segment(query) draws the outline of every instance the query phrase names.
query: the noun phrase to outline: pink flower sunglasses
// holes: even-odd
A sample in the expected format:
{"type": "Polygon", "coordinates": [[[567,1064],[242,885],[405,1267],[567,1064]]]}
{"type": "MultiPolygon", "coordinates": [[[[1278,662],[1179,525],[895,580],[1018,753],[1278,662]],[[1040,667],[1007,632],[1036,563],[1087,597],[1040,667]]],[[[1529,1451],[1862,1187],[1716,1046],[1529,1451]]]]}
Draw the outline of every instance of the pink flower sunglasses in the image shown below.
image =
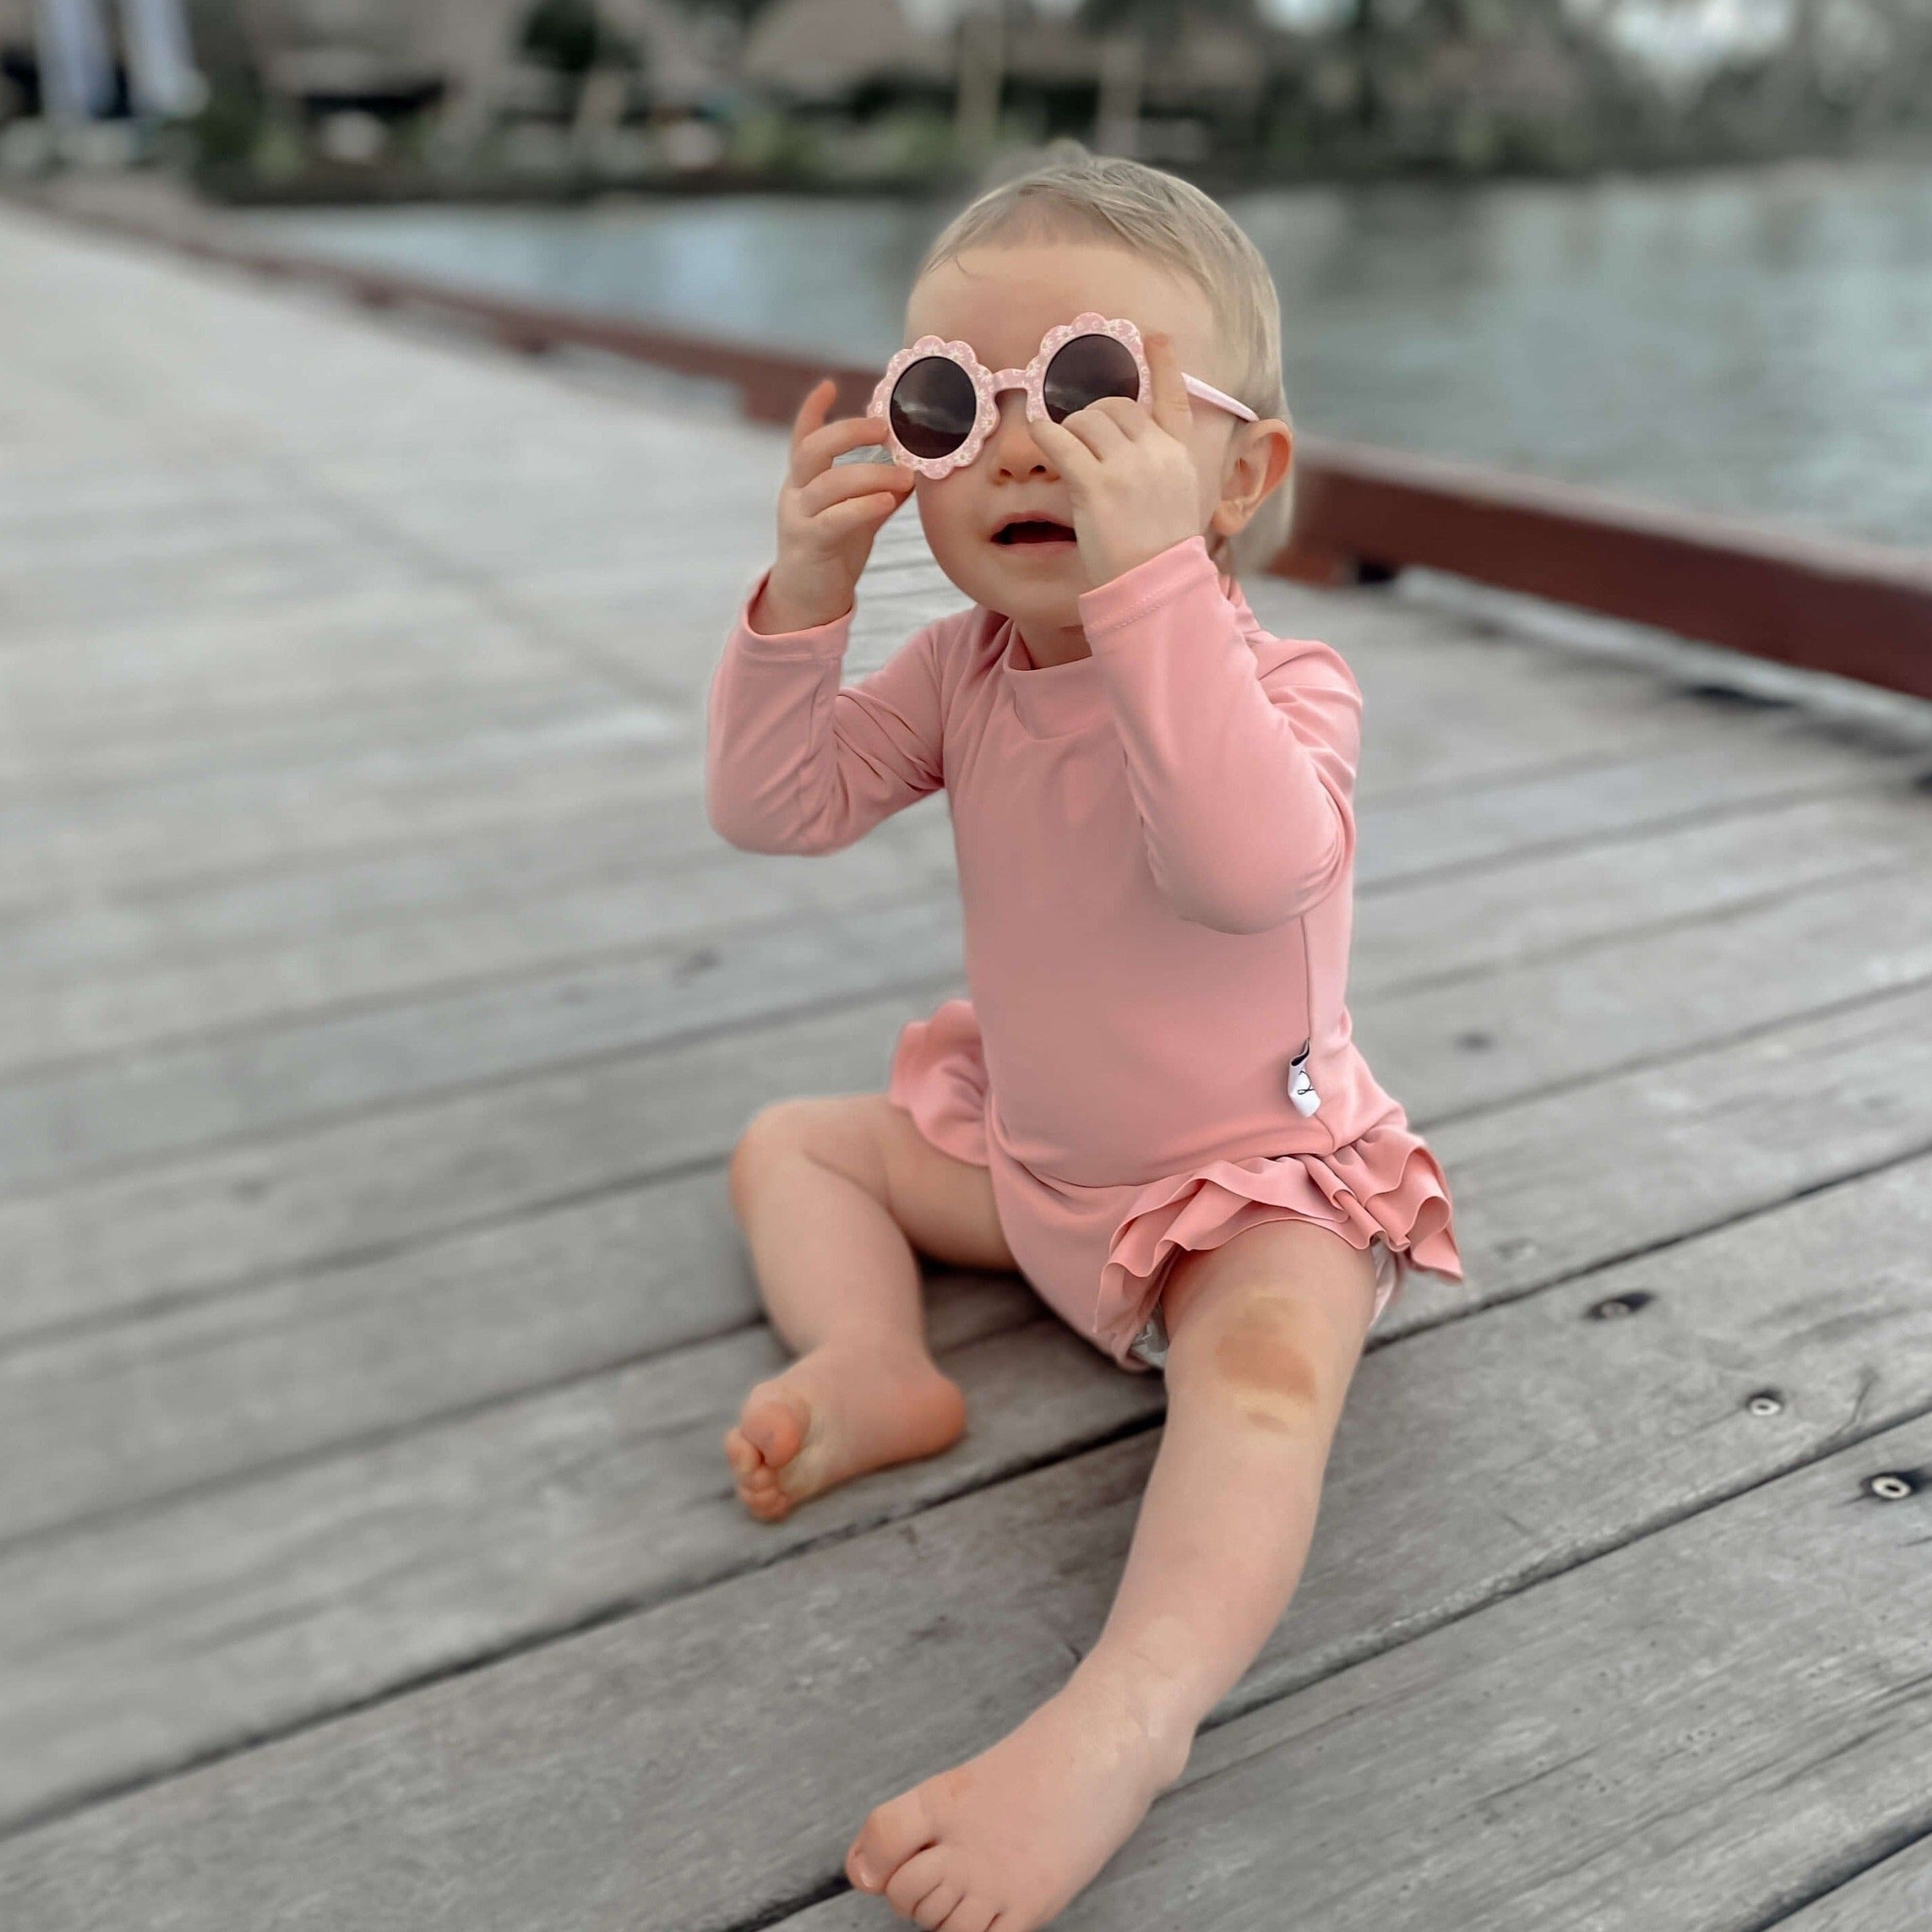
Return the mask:
{"type": "MultiPolygon", "coordinates": [[[[894,354],[874,392],[866,414],[882,422],[893,460],[934,481],[973,462],[998,422],[998,394],[1012,388],[1025,390],[1028,419],[1058,422],[1104,397],[1119,394],[1149,406],[1153,381],[1142,337],[1133,322],[1086,312],[1048,332],[1028,366],[988,371],[968,343],[926,335],[894,354]]],[[[1240,401],[1192,376],[1183,377],[1190,394],[1251,422],[1256,413],[1240,401]]]]}

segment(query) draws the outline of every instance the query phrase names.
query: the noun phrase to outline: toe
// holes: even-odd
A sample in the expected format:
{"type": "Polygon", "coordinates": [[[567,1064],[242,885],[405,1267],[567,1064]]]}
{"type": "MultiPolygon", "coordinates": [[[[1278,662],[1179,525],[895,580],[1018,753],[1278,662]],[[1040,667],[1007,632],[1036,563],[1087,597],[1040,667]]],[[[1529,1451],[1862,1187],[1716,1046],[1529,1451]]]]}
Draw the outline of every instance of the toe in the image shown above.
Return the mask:
{"type": "Polygon", "coordinates": [[[723,1441],[725,1455],[735,1474],[743,1478],[763,1466],[760,1456],[740,1429],[735,1426],[726,1432],[723,1441]]]}
{"type": "Polygon", "coordinates": [[[950,1876],[941,1879],[914,1910],[913,1922],[925,1932],[935,1932],[946,1924],[952,1913],[965,1894],[963,1883],[950,1876]]]}
{"type": "Polygon", "coordinates": [[[920,1792],[916,1789],[875,1808],[869,1815],[848,1856],[848,1875],[860,1888],[875,1892],[883,1890],[899,1867],[916,1852],[933,1843],[936,1836],[920,1792]]]}
{"type": "Polygon", "coordinates": [[[942,1924],[942,1932],[989,1932],[998,1914],[998,1908],[989,1900],[968,1898],[956,1906],[942,1924]]]}
{"type": "MultiPolygon", "coordinates": [[[[937,1924],[944,1913],[929,1917],[924,1910],[929,1899],[934,1905],[940,1902],[938,1896],[942,1888],[955,1894],[960,1888],[948,1884],[947,1874],[954,1860],[946,1848],[935,1844],[918,1851],[904,1860],[892,1874],[885,1888],[885,1895],[896,1912],[925,1928],[937,1924]]],[[[948,1910],[953,1901],[950,1896],[944,1902],[948,1910]]]]}
{"type": "Polygon", "coordinates": [[[747,1400],[739,1426],[746,1438],[774,1471],[782,1468],[795,1456],[802,1446],[808,1420],[807,1406],[800,1397],[778,1389],[754,1389],[747,1400]]]}

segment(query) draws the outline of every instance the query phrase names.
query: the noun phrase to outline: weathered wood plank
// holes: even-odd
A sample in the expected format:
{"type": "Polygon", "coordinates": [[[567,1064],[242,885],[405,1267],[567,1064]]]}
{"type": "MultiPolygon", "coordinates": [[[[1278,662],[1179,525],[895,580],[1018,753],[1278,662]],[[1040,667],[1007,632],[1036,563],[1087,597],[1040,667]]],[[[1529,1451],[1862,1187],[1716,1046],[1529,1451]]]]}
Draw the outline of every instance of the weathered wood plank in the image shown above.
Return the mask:
{"type": "MultiPolygon", "coordinates": [[[[722,863],[712,852],[686,857],[674,840],[656,842],[637,825],[610,826],[623,856],[601,873],[535,890],[527,898],[446,904],[438,914],[358,926],[344,920],[298,946],[189,959],[134,973],[8,986],[0,971],[0,1079],[110,1054],[177,1050],[192,1040],[212,1066],[232,1056],[207,1044],[244,1028],[326,1024],[347,1013],[388,1010],[403,1000],[444,1002],[485,988],[525,985],[666,946],[688,946],[794,914],[820,921],[860,917],[868,903],[954,896],[950,825],[940,823],[945,848],[927,863],[907,838],[863,840],[812,866],[748,854],[722,863]]],[[[112,929],[112,914],[103,914],[92,930],[112,929]]],[[[89,931],[78,919],[67,930],[79,938],[89,931]]],[[[139,928],[130,918],[120,928],[128,940],[139,928]]]]}
{"type": "Polygon", "coordinates": [[[256,1035],[241,1034],[0,1084],[0,1190],[34,1186],[224,1139],[266,1135],[301,1123],[658,1045],[681,1035],[869,995],[958,970],[961,950],[957,899],[939,894],[909,898],[896,890],[885,902],[715,935],[700,946],[658,946],[532,980],[464,989],[432,1001],[379,1008],[256,1035]]]}
{"type": "Polygon", "coordinates": [[[1764,1210],[1816,1186],[1856,1176],[1932,1147],[1921,1098],[1932,1078],[1932,990],[1922,986],[1709,1048],[1432,1129],[1430,1138],[1450,1176],[1466,1279],[1459,1285],[1418,1274],[1384,1319],[1395,1331],[1460,1314],[1586,1267],[1665,1246],[1688,1232],[1764,1210]]]}
{"type": "Polygon", "coordinates": [[[929,1012],[952,982],[596,1064],[236,1148],[46,1196],[0,1202],[0,1245],[15,1270],[9,1299],[37,1309],[36,1320],[244,1283],[290,1268],[342,1264],[464,1225],[507,1220],[535,1208],[721,1159],[760,1105],[796,1093],[876,1090],[883,1085],[898,1026],[929,1012]]]}
{"type": "Polygon", "coordinates": [[[188,605],[218,612],[235,609],[272,610],[324,594],[352,574],[367,585],[402,587],[414,581],[419,572],[414,560],[356,540],[318,519],[296,530],[236,532],[226,536],[217,556],[158,556],[121,569],[80,572],[63,560],[44,566],[17,563],[7,571],[5,608],[9,621],[28,632],[136,622],[154,610],[188,605]]]}
{"type": "Polygon", "coordinates": [[[1760,899],[1881,867],[1925,866],[1932,859],[1932,810],[1918,794],[1886,786],[1873,791],[1786,802],[1640,832],[1580,850],[1539,855],[1436,880],[1412,880],[1364,891],[1357,898],[1348,986],[1352,1006],[1372,1006],[1375,996],[1638,934],[1670,922],[1720,918],[1760,899]]]}
{"type": "Polygon", "coordinates": [[[1919,1932],[1932,1922],[1932,1820],[1925,1830],[1905,1848],[1860,1873],[1791,1916],[1776,1921],[1778,1932],[1919,1932]]]}
{"type": "MultiPolygon", "coordinates": [[[[190,961],[247,962],[281,948],[293,960],[324,958],[331,938],[416,925],[435,931],[484,907],[542,920],[542,901],[601,878],[626,880],[612,891],[640,891],[634,881],[658,868],[704,860],[748,878],[760,870],[811,873],[781,855],[757,855],[724,849],[706,818],[700,792],[681,784],[610,807],[599,807],[317,862],[154,886],[52,913],[0,914],[0,984],[62,986],[166,974],[190,961]]],[[[952,836],[941,795],[888,819],[844,854],[825,855],[820,868],[878,863],[880,851],[900,852],[917,877],[954,878],[952,836]]]]}
{"type": "Polygon", "coordinates": [[[238,784],[252,773],[271,786],[290,771],[328,773],[332,767],[365,766],[372,754],[390,760],[449,740],[520,731],[541,734],[574,720],[603,716],[627,702],[627,694],[564,667],[518,680],[449,686],[409,697],[362,703],[332,699],[323,708],[272,719],[244,719],[225,729],[219,718],[176,717],[161,721],[158,734],[28,727],[17,731],[0,773],[11,800],[52,811],[80,800],[152,798],[156,793],[216,773],[238,784]]]}
{"type": "MultiPolygon", "coordinates": [[[[104,1808],[0,1852],[0,1882],[52,1908],[46,1927],[130,1923],[126,1899],[200,1924],[306,1923],[317,1910],[380,1923],[382,1900],[407,1899],[412,1924],[727,1926],[830,1883],[868,1804],[986,1743],[1054,1688],[1102,1620],[1156,1443],[1144,1433],[847,1541],[839,1492],[812,1505],[830,1544],[714,1587],[104,1808]],[[514,1858],[476,1862],[477,1842],[514,1846],[514,1858]]],[[[1800,1466],[1924,1410],[1932,1396],[1932,1307],[1918,1291],[1916,1257],[1932,1237],[1932,1168],[1922,1160],[1366,1357],[1338,1435],[1309,1570],[1292,1612],[1197,1748],[1190,1786],[1257,1749],[1346,1710],[1366,1671],[1432,1682],[1440,1648],[1541,1740],[1580,1683],[1546,1703],[1544,1687],[1597,1667],[1614,1702],[1641,1658],[1676,1695],[1707,1665],[1704,1606],[1736,1619],[1718,1654],[1750,1644],[1870,1686],[1868,1636],[1924,1647],[1923,1509],[1892,1517],[1920,1537],[1874,1551],[1845,1461],[1800,1466]],[[1691,1594],[1643,1582],[1676,1564],[1666,1538],[1689,1538],[1691,1594]],[[1621,1322],[1587,1318],[1601,1298],[1642,1292],[1652,1298],[1621,1322]],[[1760,1418],[1746,1400],[1770,1384],[1784,1406],[1760,1418]]],[[[335,1589],[305,1569],[343,1531],[312,1502],[266,1510],[260,1485],[188,1506],[280,1526],[296,1616],[322,1618],[307,1651],[336,1670],[349,1656],[389,1660],[488,1592],[532,1589],[578,1569],[518,1540],[560,1534],[531,1506],[515,1534],[476,1516],[535,1479],[473,1448],[428,1490],[443,1498],[420,1520],[399,1501],[394,1454],[302,1473],[338,1496],[381,1496],[400,1570],[364,1553],[382,1588],[335,1589]],[[436,1568],[464,1570],[466,1588],[418,1594],[436,1568]]],[[[115,1623],[113,1644],[162,1630],[183,1674],[140,1707],[142,1724],[244,1682],[256,1657],[304,1642],[274,1604],[233,1574],[182,1582],[177,1608],[115,1623]],[[206,1636],[240,1596],[248,1610],[218,1661],[206,1636]]],[[[1403,1794],[1393,1816],[1350,1786],[1359,1850],[1333,1867],[1334,1883],[1382,1870],[1372,1846],[1438,1783],[1467,1791],[1445,1767],[1513,1726],[1469,1714],[1434,1728],[1413,1707],[1364,1763],[1403,1794]]],[[[1003,1358],[988,1393],[1066,1334],[1050,1321],[978,1346],[1003,1358]]],[[[1725,1675],[1720,1700],[1786,1748],[1767,1696],[1799,1694],[1774,1671],[1762,1696],[1725,1675]]],[[[1030,1401],[1065,1402],[1069,1372],[1150,1390],[1076,1349],[1030,1401]]],[[[150,1548],[229,1553],[229,1538],[152,1518],[150,1548]]],[[[1280,1815],[1272,1798],[1231,1821],[1260,1857],[1280,1815]]],[[[88,1600],[125,1604],[131,1578],[106,1565],[90,1576],[88,1600]]],[[[944,1457],[853,1486],[900,1493],[944,1467],[944,1457]]],[[[1859,1470],[1910,1461],[1886,1438],[1857,1451],[1859,1470]]],[[[544,1398],[456,1428],[473,1432],[562,1400],[544,1398]]],[[[1184,1840],[1158,1827],[1166,1860],[1185,1859],[1184,1840]]],[[[1441,1818],[1418,1846],[1462,1840],[1441,1818]]],[[[1893,1649],[1887,1670],[1902,1684],[1910,1658],[1893,1649]]]]}
{"type": "Polygon", "coordinates": [[[1713,1040],[1932,977],[1932,872],[1919,862],[1736,905],[1722,916],[1604,940],[1578,950],[1378,998],[1364,1004],[1354,1022],[1357,1042],[1416,1120],[1443,1120],[1558,1084],[1642,1064],[1654,1064],[1713,1040]]]}
{"type": "Polygon", "coordinates": [[[28,644],[9,638],[0,655],[0,690],[23,724],[87,741],[120,738],[160,740],[176,728],[237,730],[349,705],[424,699],[444,692],[514,686],[556,673],[550,656],[467,587],[433,582],[399,593],[344,586],[292,610],[252,615],[244,622],[184,613],[132,640],[118,632],[28,644]]]}
{"type": "Polygon", "coordinates": [[[1707,736],[1675,751],[1390,803],[1358,814],[1357,886],[1365,892],[1450,866],[1472,867],[1539,850],[1558,851],[1760,802],[1797,800],[1911,777],[1925,762],[1924,752],[1821,745],[1780,721],[1755,720],[1757,730],[1747,735],[1745,720],[1715,744],[1707,736]]]}
{"type": "Polygon", "coordinates": [[[112,795],[47,804],[0,804],[0,908],[274,862],[494,823],[691,786],[700,768],[688,728],[655,708],[632,703],[534,729],[503,729],[399,753],[372,752],[322,773],[194,777],[130,800],[112,795]]]}

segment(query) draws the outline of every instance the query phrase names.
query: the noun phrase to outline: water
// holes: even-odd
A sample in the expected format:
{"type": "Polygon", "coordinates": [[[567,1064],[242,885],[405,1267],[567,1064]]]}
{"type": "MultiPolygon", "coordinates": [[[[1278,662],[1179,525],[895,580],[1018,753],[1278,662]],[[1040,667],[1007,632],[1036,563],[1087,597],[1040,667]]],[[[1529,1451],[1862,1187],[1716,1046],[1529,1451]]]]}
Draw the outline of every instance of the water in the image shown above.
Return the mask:
{"type": "MultiPolygon", "coordinates": [[[[1282,297],[1288,394],[1298,425],[1316,433],[1530,472],[1727,514],[1932,549],[1932,165],[1870,164],[1571,184],[1276,190],[1231,198],[1228,205],[1269,260],[1282,297]]],[[[766,197],[615,203],[575,210],[442,208],[308,212],[250,217],[280,242],[548,302],[618,313],[722,337],[880,362],[899,343],[905,289],[928,238],[957,204],[766,197]]]]}

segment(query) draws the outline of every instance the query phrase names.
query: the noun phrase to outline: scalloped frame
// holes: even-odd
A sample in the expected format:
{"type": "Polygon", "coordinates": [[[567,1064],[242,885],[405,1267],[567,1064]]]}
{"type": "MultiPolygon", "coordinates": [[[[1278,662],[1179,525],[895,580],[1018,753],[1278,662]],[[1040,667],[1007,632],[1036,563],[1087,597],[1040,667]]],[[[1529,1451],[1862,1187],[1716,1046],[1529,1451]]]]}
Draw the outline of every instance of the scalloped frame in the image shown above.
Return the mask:
{"type": "MultiPolygon", "coordinates": [[[[887,446],[896,461],[931,480],[938,480],[974,460],[998,422],[997,376],[981,363],[969,343],[928,334],[894,353],[875,389],[866,414],[880,421],[887,446]],[[922,458],[906,448],[892,428],[889,405],[892,390],[907,366],[930,356],[952,360],[964,370],[976,389],[976,407],[974,424],[964,442],[954,452],[938,458],[922,458]]],[[[1002,376],[1016,374],[1011,370],[999,372],[1002,376]]]]}
{"type": "MultiPolygon", "coordinates": [[[[1042,388],[1046,372],[1054,355],[1069,341],[1085,334],[1105,334],[1122,343],[1132,354],[1138,374],[1138,403],[1144,408],[1150,405],[1153,381],[1141,334],[1132,321],[1086,311],[1048,331],[1033,360],[1025,367],[989,371],[968,342],[928,334],[894,353],[874,390],[866,414],[880,422],[892,460],[930,480],[939,480],[974,461],[998,423],[999,394],[1016,387],[1025,392],[1027,416],[1035,422],[1047,418],[1042,388]],[[902,445],[891,425],[889,404],[892,389],[905,368],[930,356],[951,360],[964,370],[974,385],[977,404],[974,427],[958,449],[938,458],[918,456],[902,445]]],[[[1257,419],[1252,410],[1192,376],[1183,376],[1189,392],[1251,422],[1257,419]]]]}

